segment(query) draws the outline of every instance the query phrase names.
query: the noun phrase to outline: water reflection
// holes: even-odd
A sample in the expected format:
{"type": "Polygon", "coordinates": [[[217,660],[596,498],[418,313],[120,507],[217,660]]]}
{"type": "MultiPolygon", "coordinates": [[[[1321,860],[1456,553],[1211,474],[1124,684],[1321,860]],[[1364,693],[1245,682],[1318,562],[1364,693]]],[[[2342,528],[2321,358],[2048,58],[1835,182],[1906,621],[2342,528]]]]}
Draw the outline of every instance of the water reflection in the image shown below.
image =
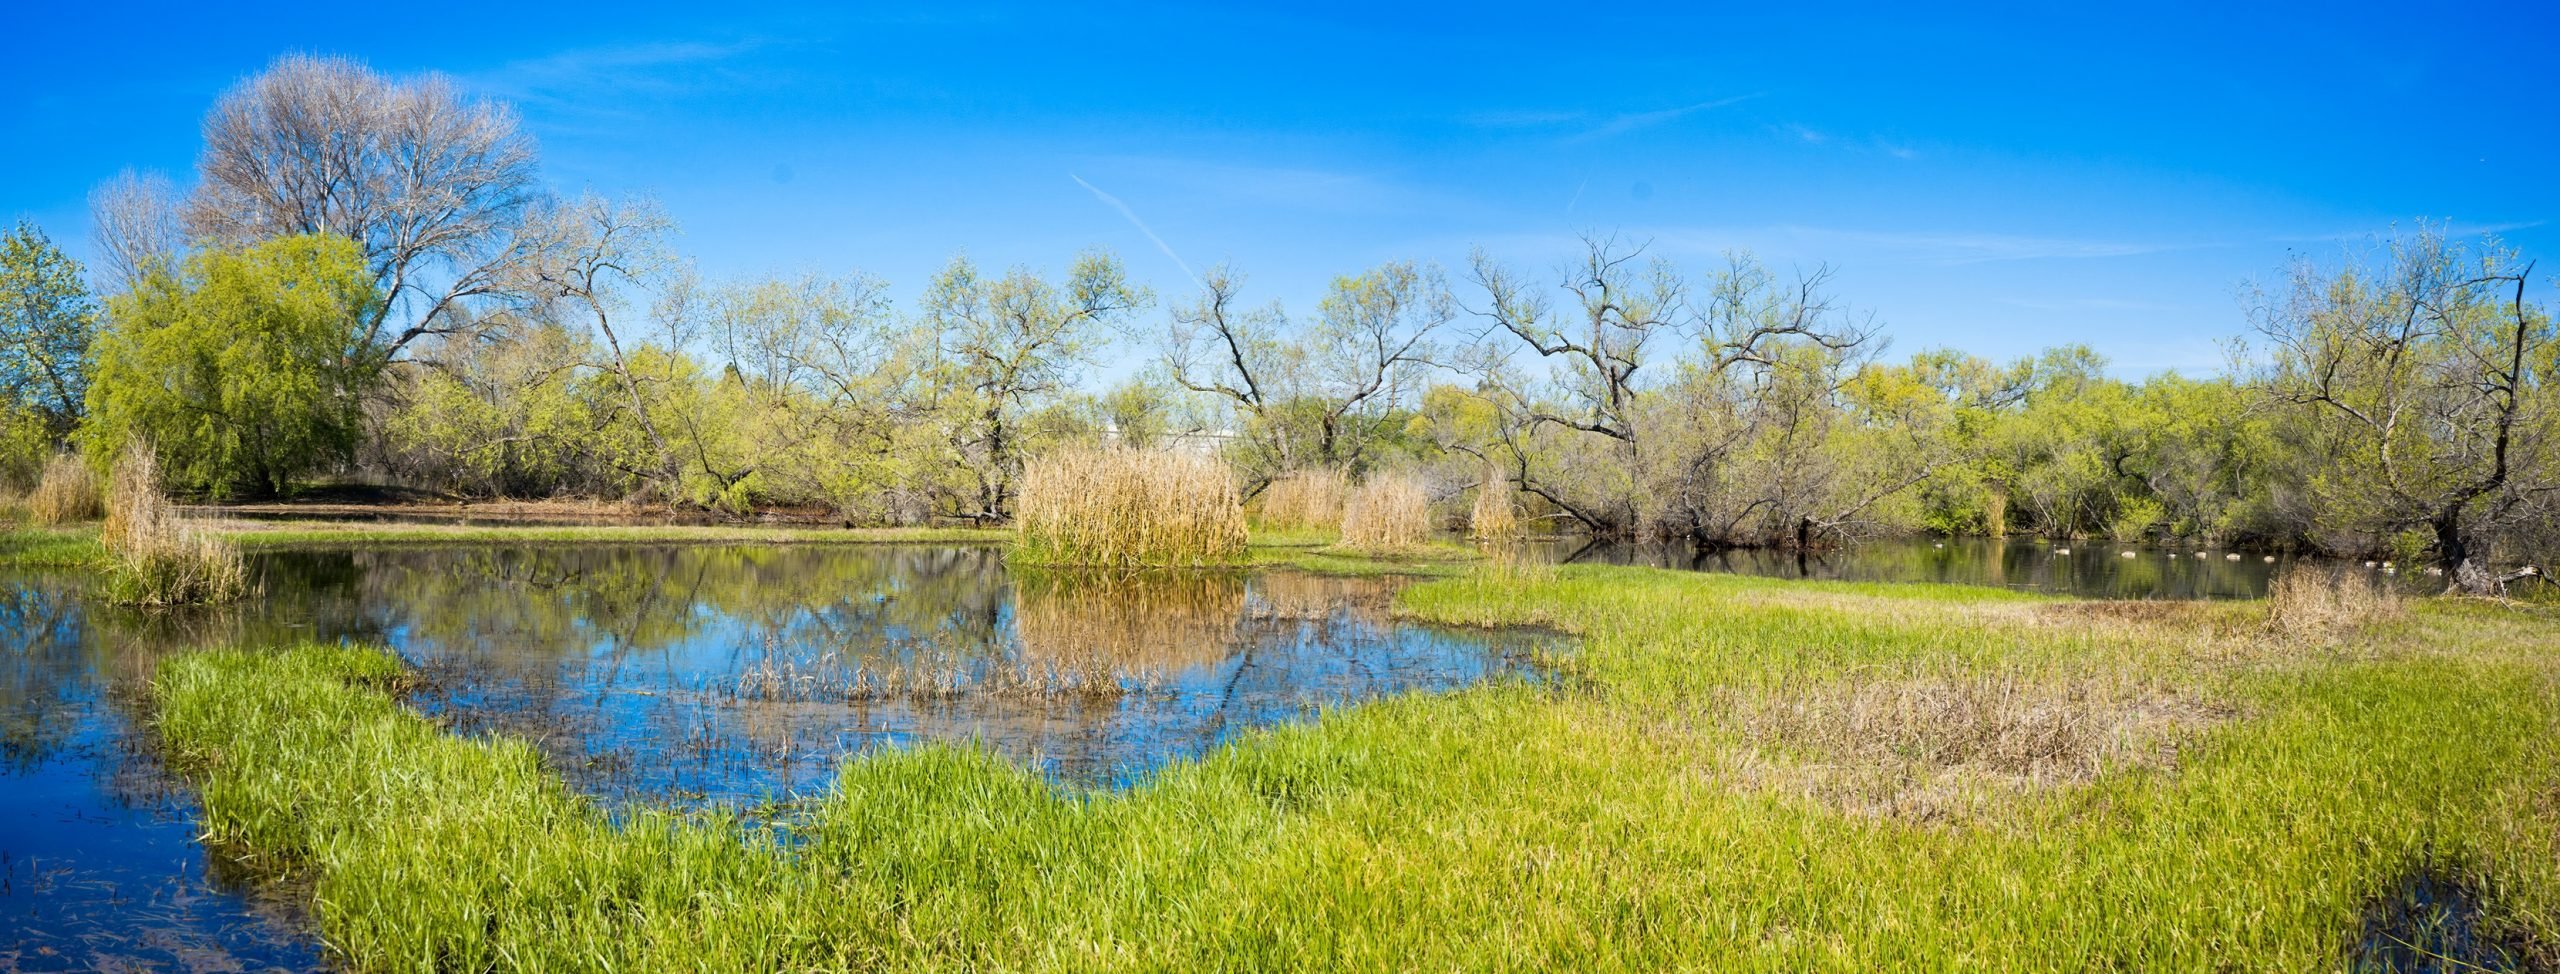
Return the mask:
{"type": "Polygon", "coordinates": [[[260,892],[221,875],[194,840],[192,801],[158,763],[137,713],[155,662],[195,646],[351,639],[391,645],[426,678],[409,703],[461,733],[517,734],[537,745],[566,781],[611,803],[740,801],[822,789],[844,756],[919,740],[975,740],[1069,783],[1119,786],[1249,728],[1377,694],[1450,688],[1520,668],[1534,637],[1439,631],[1396,623],[1385,610],[1393,583],[1272,574],[1113,580],[1011,576],[999,551],[982,547],[823,548],[739,546],[295,551],[254,557],[261,596],[224,612],[146,617],[97,604],[70,574],[0,575],[0,631],[15,648],[0,657],[0,969],[307,969],[320,963],[286,892],[260,892]]]}
{"type": "Polygon", "coordinates": [[[2217,549],[2140,547],[2103,542],[2052,544],[2034,539],[1976,539],[1879,541],[1819,552],[1705,549],[1686,544],[1599,543],[1580,540],[1542,544],[1537,550],[1547,558],[1564,562],[1646,566],[1785,578],[1965,584],[2113,599],[2242,599],[2263,597],[2272,579],[2297,561],[2294,556],[2217,549]]]}

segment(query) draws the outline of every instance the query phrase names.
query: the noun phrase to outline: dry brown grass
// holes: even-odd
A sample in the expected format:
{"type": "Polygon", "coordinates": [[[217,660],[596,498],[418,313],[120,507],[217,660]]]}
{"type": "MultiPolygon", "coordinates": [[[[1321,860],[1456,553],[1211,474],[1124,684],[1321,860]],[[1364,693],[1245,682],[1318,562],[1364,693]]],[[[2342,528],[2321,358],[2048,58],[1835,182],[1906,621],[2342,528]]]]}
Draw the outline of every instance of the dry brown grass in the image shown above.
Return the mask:
{"type": "Polygon", "coordinates": [[[244,560],[237,546],[222,534],[183,516],[160,490],[157,459],[147,445],[128,448],[110,474],[100,541],[114,563],[109,593],[119,602],[156,606],[217,603],[235,600],[246,593],[248,578],[244,560]]]}
{"type": "Polygon", "coordinates": [[[1489,465],[1479,486],[1469,520],[1469,531],[1477,539],[1499,541],[1516,539],[1523,533],[1515,489],[1505,472],[1497,466],[1489,465]]]}
{"type": "Polygon", "coordinates": [[[1342,515],[1339,545],[1345,549],[1371,553],[1392,553],[1417,549],[1425,545],[1430,534],[1429,497],[1419,480],[1404,474],[1374,474],[1349,498],[1342,515]]]}
{"type": "Polygon", "coordinates": [[[36,523],[48,525],[66,525],[98,519],[103,512],[103,501],[97,477],[89,466],[70,454],[56,454],[45,463],[37,486],[27,499],[27,510],[36,523]]]}
{"type": "Polygon", "coordinates": [[[2296,639],[2333,639],[2369,624],[2396,619],[2405,611],[2398,592],[2367,576],[2345,568],[2300,566],[2275,579],[2267,592],[2265,629],[2277,636],[2296,639]]]}
{"type": "Polygon", "coordinates": [[[1246,529],[1237,483],[1229,467],[1213,458],[1188,452],[1115,448],[1062,450],[1027,463],[1016,502],[1019,555],[1033,564],[1118,568],[1208,565],[1234,562],[1245,551],[1246,529]]]}
{"type": "Polygon", "coordinates": [[[1333,530],[1339,526],[1351,491],[1349,480],[1342,471],[1329,468],[1313,468],[1285,474],[1266,487],[1260,498],[1258,516],[1261,526],[1274,530],[1333,530]]]}
{"type": "Polygon", "coordinates": [[[1924,679],[1859,678],[1773,692],[1737,693],[1726,698],[1725,718],[1759,749],[1739,769],[1745,782],[1767,790],[1795,794],[1853,813],[1922,821],[1962,818],[1970,807],[2023,790],[2086,783],[2106,771],[2132,767],[2173,767],[2182,742],[2232,715],[2193,696],[2122,680],[2030,681],[2007,676],[1983,675],[1924,679]]]}

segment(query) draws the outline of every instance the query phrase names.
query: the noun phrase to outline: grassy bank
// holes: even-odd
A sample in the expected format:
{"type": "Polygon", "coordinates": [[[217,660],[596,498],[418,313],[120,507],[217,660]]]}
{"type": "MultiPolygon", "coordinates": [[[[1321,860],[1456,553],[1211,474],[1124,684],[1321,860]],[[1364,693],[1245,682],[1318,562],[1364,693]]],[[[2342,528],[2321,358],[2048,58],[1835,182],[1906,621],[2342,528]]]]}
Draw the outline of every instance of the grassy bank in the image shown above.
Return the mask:
{"type": "Polygon", "coordinates": [[[10,527],[0,530],[0,567],[39,568],[80,568],[104,565],[105,553],[99,542],[97,530],[93,527],[10,527]]]}
{"type": "Polygon", "coordinates": [[[783,845],[722,819],[645,815],[620,828],[563,788],[522,744],[446,736],[384,692],[398,666],[378,652],[325,647],[196,655],[167,663],[156,686],[167,743],[202,782],[208,831],[217,847],[312,876],[323,933],[359,969],[1145,968],[2345,969],[2374,905],[2429,874],[2474,893],[2484,934],[2551,964],[2560,934],[2560,623],[2533,611],[2434,601],[2295,639],[2269,637],[2260,605],[2080,603],[1977,589],[1806,584],[1632,569],[1578,568],[1429,582],[1404,593],[1405,612],[1454,624],[1546,624],[1583,634],[1557,686],[1509,684],[1370,703],[1307,725],[1258,732],[1127,793],[1071,795],[993,757],[937,746],[852,761],[783,845]]]}

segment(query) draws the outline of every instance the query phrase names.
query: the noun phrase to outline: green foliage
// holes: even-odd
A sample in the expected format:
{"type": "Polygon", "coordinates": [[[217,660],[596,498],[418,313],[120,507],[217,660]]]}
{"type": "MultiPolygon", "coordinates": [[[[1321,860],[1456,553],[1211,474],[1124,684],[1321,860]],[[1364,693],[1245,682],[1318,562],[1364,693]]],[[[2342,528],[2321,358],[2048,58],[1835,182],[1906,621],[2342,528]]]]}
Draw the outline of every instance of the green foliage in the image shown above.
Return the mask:
{"type": "Polygon", "coordinates": [[[98,336],[93,378],[87,397],[91,418],[80,435],[91,456],[111,456],[139,438],[157,444],[171,488],[220,496],[284,494],[300,476],[350,462],[362,430],[359,404],[383,364],[361,355],[372,309],[381,300],[353,242],[334,237],[298,236],[276,239],[235,252],[215,250],[193,255],[178,272],[153,274],[111,303],[110,326],[98,336]]]}

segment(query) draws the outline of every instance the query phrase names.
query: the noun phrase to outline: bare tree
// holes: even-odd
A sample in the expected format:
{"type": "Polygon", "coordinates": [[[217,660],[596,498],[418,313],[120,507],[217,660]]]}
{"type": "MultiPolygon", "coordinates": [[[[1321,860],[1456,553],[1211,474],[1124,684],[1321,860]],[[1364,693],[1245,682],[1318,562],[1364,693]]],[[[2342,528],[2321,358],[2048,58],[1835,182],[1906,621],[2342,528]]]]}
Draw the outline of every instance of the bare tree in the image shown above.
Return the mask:
{"type": "Polygon", "coordinates": [[[2329,518],[2357,525],[2377,536],[2416,527],[2432,535],[2437,560],[2455,587],[2487,592],[2495,581],[2473,561],[2496,526],[2560,491],[2560,456],[2555,456],[2554,351],[2560,340],[2548,311],[2525,300],[2534,265],[2491,243],[2476,254],[2428,229],[2394,242],[2381,267],[2330,272],[2298,262],[2282,295],[2260,295],[2254,324],[2274,354],[2260,366],[2260,383],[2277,402],[2301,408],[2313,441],[2305,455],[2325,458],[2310,478],[2329,518]]]}
{"type": "MultiPolygon", "coordinates": [[[[660,484],[672,496],[682,477],[681,461],[661,431],[643,385],[651,380],[634,369],[632,317],[640,313],[638,293],[666,281],[675,264],[664,243],[674,224],[648,202],[615,202],[590,195],[542,209],[522,227],[523,260],[510,265],[514,275],[501,283],[543,304],[551,315],[563,320],[583,320],[602,339],[605,358],[591,366],[615,379],[653,454],[647,466],[627,466],[627,472],[660,484]]],[[[660,320],[681,320],[682,314],[660,314],[660,320]]]]}
{"type": "Polygon", "coordinates": [[[164,175],[156,172],[141,172],[128,168],[93,190],[89,198],[95,242],[99,256],[102,290],[109,294],[130,291],[136,281],[170,265],[186,246],[181,210],[183,205],[174,187],[164,175]]]}
{"type": "MultiPolygon", "coordinates": [[[[1755,261],[1737,254],[1700,292],[1666,260],[1644,258],[1644,246],[1622,246],[1615,238],[1585,237],[1583,257],[1560,276],[1572,306],[1561,311],[1512,271],[1480,252],[1473,257],[1473,279],[1485,294],[1486,337],[1515,341],[1548,366],[1543,382],[1482,395],[1506,416],[1500,444],[1521,490],[1544,499],[1594,531],[1618,535],[1671,528],[1709,543],[1726,543],[1746,517],[1769,516],[1776,498],[1736,496],[1726,467],[1744,446],[1807,431],[1833,404],[1834,380],[1806,385],[1793,373],[1814,364],[1819,375],[1836,378],[1851,352],[1871,342],[1873,326],[1849,316],[1826,296],[1827,268],[1782,283],[1755,261]],[[1678,366],[1671,376],[1649,382],[1648,367],[1663,355],[1678,366]],[[1667,339],[1684,339],[1688,348],[1661,349],[1667,339]]],[[[1510,357],[1496,342],[1478,361],[1489,385],[1529,380],[1504,366],[1510,357]]]]}
{"type": "Polygon", "coordinates": [[[1169,374],[1183,388],[1219,397],[1241,414],[1258,457],[1248,458],[1254,479],[1261,482],[1302,465],[1353,467],[1365,462],[1378,420],[1410,404],[1440,350],[1434,338],[1458,316],[1443,273],[1434,265],[1393,261],[1358,275],[1335,279],[1313,325],[1294,335],[1280,306],[1240,310],[1235,301],[1241,278],[1224,266],[1211,270],[1196,303],[1174,310],[1163,357],[1169,374]]]}
{"type": "Polygon", "coordinates": [[[385,298],[355,352],[387,361],[422,336],[447,333],[473,319],[454,313],[460,303],[501,293],[508,262],[526,253],[514,240],[539,193],[535,183],[535,146],[503,103],[468,99],[438,74],[394,81],[348,59],[290,54],[223,95],[206,118],[198,186],[185,211],[188,227],[202,237],[233,244],[298,233],[334,233],[357,241],[385,298]]]}

